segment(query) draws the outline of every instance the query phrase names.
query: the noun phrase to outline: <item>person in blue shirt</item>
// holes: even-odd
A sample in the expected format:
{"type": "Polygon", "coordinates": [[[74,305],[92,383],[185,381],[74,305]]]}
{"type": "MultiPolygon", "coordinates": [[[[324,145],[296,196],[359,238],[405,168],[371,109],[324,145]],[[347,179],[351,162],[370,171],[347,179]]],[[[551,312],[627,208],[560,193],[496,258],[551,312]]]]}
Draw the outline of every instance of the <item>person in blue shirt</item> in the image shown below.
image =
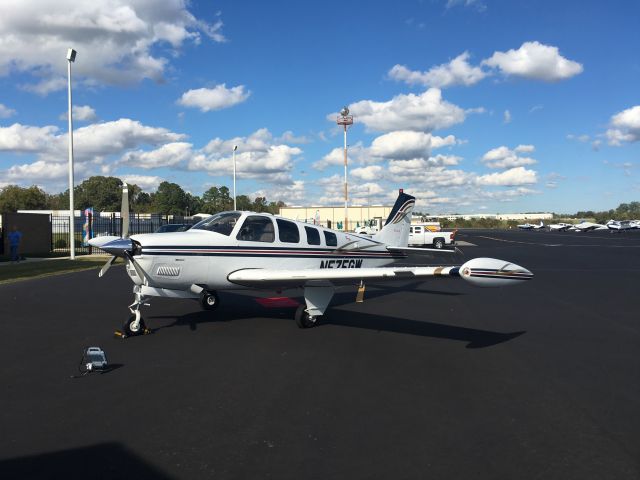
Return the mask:
{"type": "Polygon", "coordinates": [[[20,258],[19,253],[19,249],[22,237],[22,233],[18,230],[17,226],[14,225],[11,231],[8,236],[11,256],[11,261],[19,262],[20,258]]]}

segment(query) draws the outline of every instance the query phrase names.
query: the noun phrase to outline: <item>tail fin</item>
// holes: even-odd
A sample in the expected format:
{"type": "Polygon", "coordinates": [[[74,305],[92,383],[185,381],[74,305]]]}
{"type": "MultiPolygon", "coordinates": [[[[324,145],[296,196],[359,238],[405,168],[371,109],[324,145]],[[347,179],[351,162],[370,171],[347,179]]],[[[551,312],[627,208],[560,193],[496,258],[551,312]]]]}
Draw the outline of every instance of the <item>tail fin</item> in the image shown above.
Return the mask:
{"type": "Polygon", "coordinates": [[[399,247],[406,247],[408,243],[409,230],[411,222],[411,214],[415,205],[415,197],[409,195],[401,192],[398,197],[383,228],[371,238],[376,241],[383,243],[390,246],[399,247]]]}

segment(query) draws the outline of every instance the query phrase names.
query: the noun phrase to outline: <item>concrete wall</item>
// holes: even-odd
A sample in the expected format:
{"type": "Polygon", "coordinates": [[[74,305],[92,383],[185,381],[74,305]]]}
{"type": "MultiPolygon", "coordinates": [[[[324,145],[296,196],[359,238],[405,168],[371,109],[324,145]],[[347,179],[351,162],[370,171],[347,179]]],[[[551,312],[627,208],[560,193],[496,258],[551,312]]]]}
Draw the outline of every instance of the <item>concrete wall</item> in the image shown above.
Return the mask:
{"type": "Polygon", "coordinates": [[[12,231],[14,225],[17,225],[19,231],[23,234],[20,249],[21,255],[30,254],[36,254],[49,253],[51,250],[51,227],[49,215],[20,213],[6,213],[2,215],[2,222],[4,242],[4,254],[8,255],[10,251],[8,237],[8,233],[12,231]]]}

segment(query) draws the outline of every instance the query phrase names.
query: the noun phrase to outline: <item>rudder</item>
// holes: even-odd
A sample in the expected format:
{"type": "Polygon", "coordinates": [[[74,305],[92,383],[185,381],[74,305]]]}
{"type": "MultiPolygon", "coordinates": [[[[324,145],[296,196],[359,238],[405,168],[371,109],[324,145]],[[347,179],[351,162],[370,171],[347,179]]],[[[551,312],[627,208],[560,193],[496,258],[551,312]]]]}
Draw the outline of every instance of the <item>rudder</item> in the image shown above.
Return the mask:
{"type": "Polygon", "coordinates": [[[409,230],[411,222],[411,214],[415,205],[415,197],[401,192],[396,201],[383,228],[376,234],[372,238],[377,241],[384,243],[390,246],[399,247],[406,247],[408,244],[409,230]]]}

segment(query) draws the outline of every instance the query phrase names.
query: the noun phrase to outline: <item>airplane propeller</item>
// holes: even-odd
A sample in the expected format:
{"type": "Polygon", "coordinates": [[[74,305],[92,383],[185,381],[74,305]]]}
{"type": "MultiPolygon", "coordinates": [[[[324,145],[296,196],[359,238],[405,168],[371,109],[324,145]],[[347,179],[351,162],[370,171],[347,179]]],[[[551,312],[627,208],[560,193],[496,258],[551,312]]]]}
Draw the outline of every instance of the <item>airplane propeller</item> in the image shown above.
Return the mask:
{"type": "Polygon", "coordinates": [[[97,237],[89,240],[90,244],[107,252],[112,255],[100,270],[98,276],[103,277],[118,257],[126,258],[132,264],[140,278],[147,280],[145,273],[132,256],[133,246],[133,242],[128,238],[129,234],[129,213],[128,186],[124,182],[122,193],[121,217],[122,221],[122,237],[110,236],[97,237]]]}

